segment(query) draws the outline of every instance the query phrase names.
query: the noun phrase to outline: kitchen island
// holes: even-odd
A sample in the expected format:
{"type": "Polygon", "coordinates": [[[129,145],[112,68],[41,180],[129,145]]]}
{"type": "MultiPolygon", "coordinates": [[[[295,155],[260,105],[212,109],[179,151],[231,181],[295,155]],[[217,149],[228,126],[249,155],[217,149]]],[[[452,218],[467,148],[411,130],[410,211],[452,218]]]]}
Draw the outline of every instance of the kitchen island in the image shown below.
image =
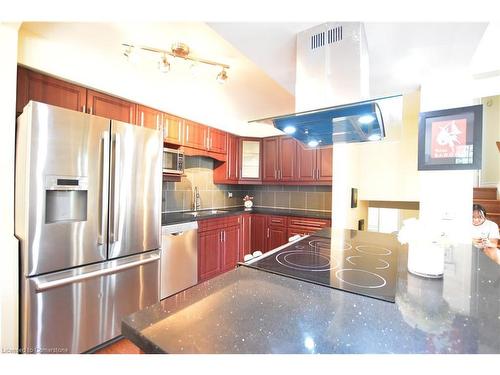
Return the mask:
{"type": "MultiPolygon", "coordinates": [[[[399,246],[396,295],[393,303],[242,266],[213,279],[200,284],[127,317],[122,322],[122,334],[147,353],[500,353],[500,267],[472,245],[459,245],[446,251],[444,279],[426,279],[407,273],[407,247],[399,246]]],[[[329,236],[328,230],[321,234],[329,236]]]]}

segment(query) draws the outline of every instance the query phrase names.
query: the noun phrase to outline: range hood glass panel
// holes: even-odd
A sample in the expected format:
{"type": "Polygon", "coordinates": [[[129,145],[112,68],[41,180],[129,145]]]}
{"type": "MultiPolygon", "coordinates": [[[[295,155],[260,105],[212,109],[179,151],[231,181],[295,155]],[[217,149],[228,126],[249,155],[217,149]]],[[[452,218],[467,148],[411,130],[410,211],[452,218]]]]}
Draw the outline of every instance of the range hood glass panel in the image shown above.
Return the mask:
{"type": "Polygon", "coordinates": [[[328,108],[311,112],[307,112],[274,118],[272,120],[275,127],[291,135],[305,145],[311,147],[310,141],[315,141],[319,142],[319,147],[326,146],[341,142],[346,143],[363,142],[382,139],[385,135],[384,125],[382,115],[378,104],[374,101],[355,104],[328,108]],[[294,129],[293,133],[289,132],[294,129]]]}

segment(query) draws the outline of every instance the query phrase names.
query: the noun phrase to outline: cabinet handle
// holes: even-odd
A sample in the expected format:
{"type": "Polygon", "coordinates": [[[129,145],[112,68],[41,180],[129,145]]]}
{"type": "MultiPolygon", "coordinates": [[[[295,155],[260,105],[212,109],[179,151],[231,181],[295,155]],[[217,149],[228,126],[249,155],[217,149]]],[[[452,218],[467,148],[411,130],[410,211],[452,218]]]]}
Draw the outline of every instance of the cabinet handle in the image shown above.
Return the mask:
{"type": "Polygon", "coordinates": [[[269,238],[270,234],[270,230],[271,229],[267,228],[267,238],[269,238]]]}
{"type": "Polygon", "coordinates": [[[82,107],[82,112],[85,113],[86,113],[86,107],[85,103],[82,107]]]}
{"type": "Polygon", "coordinates": [[[226,242],[226,233],[227,232],[223,231],[223,241],[226,242]]]}
{"type": "Polygon", "coordinates": [[[278,171],[274,170],[274,179],[277,179],[277,172],[278,171]]]}
{"type": "MultiPolygon", "coordinates": [[[[166,120],[162,120],[163,124],[163,130],[164,138],[168,138],[169,136],[169,122],[168,117],[166,120]]],[[[163,119],[163,115],[162,113],[162,117],[163,119]]]]}
{"type": "Polygon", "coordinates": [[[190,142],[189,141],[189,127],[187,124],[186,129],[186,143],[190,142]]]}

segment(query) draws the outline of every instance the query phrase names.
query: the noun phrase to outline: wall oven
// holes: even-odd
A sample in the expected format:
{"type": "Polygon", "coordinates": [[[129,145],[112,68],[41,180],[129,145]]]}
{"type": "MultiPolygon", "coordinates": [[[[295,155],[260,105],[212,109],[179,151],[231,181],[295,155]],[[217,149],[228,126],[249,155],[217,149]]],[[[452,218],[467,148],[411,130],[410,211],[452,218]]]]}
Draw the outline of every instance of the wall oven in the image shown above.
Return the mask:
{"type": "Polygon", "coordinates": [[[178,149],[163,148],[163,173],[168,174],[174,174],[179,175],[183,174],[184,170],[184,155],[182,151],[178,149]]]}

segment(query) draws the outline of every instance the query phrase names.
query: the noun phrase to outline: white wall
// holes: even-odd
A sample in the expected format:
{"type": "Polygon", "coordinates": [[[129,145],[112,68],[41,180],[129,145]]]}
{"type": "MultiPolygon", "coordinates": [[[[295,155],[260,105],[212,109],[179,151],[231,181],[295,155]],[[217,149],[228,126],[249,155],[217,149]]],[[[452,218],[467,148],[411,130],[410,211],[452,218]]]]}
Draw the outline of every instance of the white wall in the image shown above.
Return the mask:
{"type": "MultiPolygon", "coordinates": [[[[453,241],[469,243],[471,239],[472,195],[473,191],[474,171],[470,170],[458,171],[419,171],[420,220],[430,227],[438,227],[447,228],[453,241]]],[[[472,84],[472,78],[469,71],[452,71],[435,77],[428,77],[422,85],[421,92],[421,112],[472,105],[476,104],[471,88],[472,84]]]]}
{"type": "Polygon", "coordinates": [[[418,133],[418,118],[420,106],[420,92],[416,91],[403,95],[402,99],[394,99],[382,108],[387,136],[382,142],[372,142],[356,145],[359,153],[359,162],[357,167],[360,175],[359,182],[359,195],[361,200],[396,201],[419,201],[417,165],[418,133]]]}
{"type": "Polygon", "coordinates": [[[19,24],[5,23],[0,23],[0,44],[2,48],[2,57],[0,61],[0,100],[0,121],[1,125],[0,130],[0,173],[2,180],[0,187],[0,248],[1,254],[0,268],[1,286],[0,335],[2,351],[7,350],[17,349],[18,337],[18,244],[14,234],[14,163],[15,141],[15,111],[16,89],[17,51],[18,32],[19,24]]]}
{"type": "Polygon", "coordinates": [[[500,191],[500,153],[496,145],[496,141],[500,141],[500,96],[482,98],[481,102],[483,105],[483,132],[482,155],[482,167],[480,177],[480,186],[485,187],[496,187],[500,191]]]}

